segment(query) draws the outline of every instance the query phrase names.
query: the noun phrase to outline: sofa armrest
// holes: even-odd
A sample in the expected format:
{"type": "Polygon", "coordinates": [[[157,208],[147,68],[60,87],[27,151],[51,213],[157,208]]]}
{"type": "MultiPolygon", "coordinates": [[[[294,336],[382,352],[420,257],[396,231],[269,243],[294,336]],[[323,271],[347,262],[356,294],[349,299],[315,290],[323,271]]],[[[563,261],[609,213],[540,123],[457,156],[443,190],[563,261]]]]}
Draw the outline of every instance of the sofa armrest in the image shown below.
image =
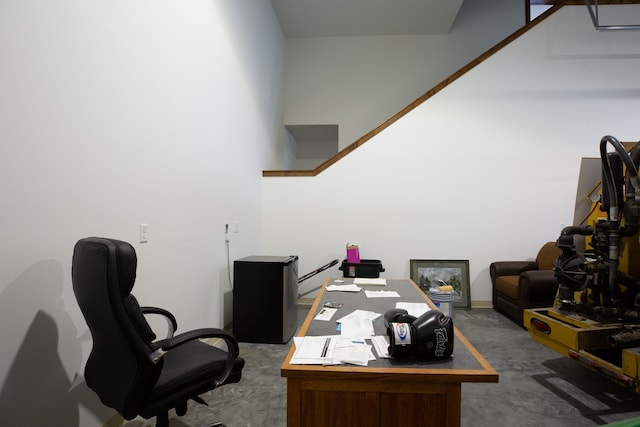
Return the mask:
{"type": "Polygon", "coordinates": [[[526,271],[533,270],[537,270],[537,265],[535,261],[531,260],[532,261],[500,261],[494,262],[490,264],[490,274],[493,286],[495,286],[495,281],[496,277],[503,276],[510,276],[519,275],[526,271]]]}
{"type": "Polygon", "coordinates": [[[557,278],[552,270],[535,270],[523,272],[520,276],[519,283],[519,290],[520,300],[523,307],[546,306],[552,306],[555,298],[559,284],[557,278]]]}

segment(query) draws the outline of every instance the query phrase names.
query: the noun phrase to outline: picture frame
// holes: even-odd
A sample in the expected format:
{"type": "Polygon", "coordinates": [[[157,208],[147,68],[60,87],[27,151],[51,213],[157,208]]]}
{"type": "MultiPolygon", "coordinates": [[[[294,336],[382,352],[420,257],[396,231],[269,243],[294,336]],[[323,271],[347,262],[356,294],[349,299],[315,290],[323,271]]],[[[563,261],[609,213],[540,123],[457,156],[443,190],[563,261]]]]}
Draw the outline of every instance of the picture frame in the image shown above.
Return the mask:
{"type": "Polygon", "coordinates": [[[428,293],[432,281],[443,281],[452,286],[455,292],[453,306],[455,308],[471,308],[469,270],[469,260],[436,260],[410,259],[410,277],[426,295],[428,293]]]}

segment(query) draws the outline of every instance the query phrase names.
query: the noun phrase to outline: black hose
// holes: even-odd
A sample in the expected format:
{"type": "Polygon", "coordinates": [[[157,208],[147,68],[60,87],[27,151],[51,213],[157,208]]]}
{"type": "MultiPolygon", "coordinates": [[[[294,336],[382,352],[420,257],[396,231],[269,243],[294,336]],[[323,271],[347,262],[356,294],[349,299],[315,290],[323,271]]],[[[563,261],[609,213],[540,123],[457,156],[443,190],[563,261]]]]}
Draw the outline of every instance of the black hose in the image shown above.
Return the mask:
{"type": "MultiPolygon", "coordinates": [[[[619,222],[619,204],[618,195],[615,188],[615,179],[606,147],[607,142],[612,144],[619,153],[620,157],[627,166],[628,171],[634,174],[637,181],[637,170],[635,166],[619,141],[612,136],[608,135],[601,139],[600,148],[600,153],[603,166],[603,180],[607,187],[610,199],[609,212],[607,213],[610,226],[608,234],[609,239],[609,260],[610,264],[609,273],[609,281],[608,285],[614,306],[618,306],[620,297],[616,279],[619,260],[619,253],[620,237],[618,228],[619,222]]],[[[633,188],[640,188],[637,184],[633,188]]]]}
{"type": "Polygon", "coordinates": [[[570,235],[572,236],[577,234],[578,235],[589,236],[593,234],[593,228],[590,224],[585,226],[567,226],[561,230],[561,235],[565,236],[570,235]]]}
{"type": "Polygon", "coordinates": [[[600,146],[600,154],[603,167],[602,175],[603,177],[603,185],[607,187],[608,194],[611,199],[608,204],[609,205],[608,220],[617,221],[619,203],[615,186],[615,181],[609,157],[607,154],[606,145],[609,140],[608,138],[612,138],[616,141],[613,137],[606,136],[602,138],[600,146]]]}
{"type": "MultiPolygon", "coordinates": [[[[607,135],[601,139],[601,158],[604,146],[608,142],[612,144],[618,153],[625,164],[627,168],[627,173],[632,177],[638,177],[638,171],[636,166],[631,158],[624,148],[622,144],[613,136],[607,135]]],[[[636,188],[637,182],[635,186],[632,181],[632,185],[636,188]]],[[[606,148],[605,151],[606,154],[606,148]]]]}

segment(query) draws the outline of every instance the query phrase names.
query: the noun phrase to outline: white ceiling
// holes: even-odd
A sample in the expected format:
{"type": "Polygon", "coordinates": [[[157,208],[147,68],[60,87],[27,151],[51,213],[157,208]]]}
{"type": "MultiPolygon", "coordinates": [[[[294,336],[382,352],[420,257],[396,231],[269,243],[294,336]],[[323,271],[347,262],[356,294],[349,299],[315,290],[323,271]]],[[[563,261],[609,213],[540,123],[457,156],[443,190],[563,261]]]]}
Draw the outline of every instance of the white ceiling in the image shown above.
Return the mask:
{"type": "Polygon", "coordinates": [[[286,38],[309,37],[352,36],[418,34],[444,34],[448,33],[464,0],[271,0],[286,38]]]}

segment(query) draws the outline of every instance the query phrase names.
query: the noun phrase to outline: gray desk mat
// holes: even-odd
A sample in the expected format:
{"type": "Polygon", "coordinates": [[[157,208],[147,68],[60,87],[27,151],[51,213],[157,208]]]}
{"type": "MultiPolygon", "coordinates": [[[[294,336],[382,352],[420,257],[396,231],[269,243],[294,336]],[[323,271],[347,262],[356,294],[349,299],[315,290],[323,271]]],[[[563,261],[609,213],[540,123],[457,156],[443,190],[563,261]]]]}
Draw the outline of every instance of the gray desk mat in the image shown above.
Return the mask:
{"type": "MultiPolygon", "coordinates": [[[[373,322],[376,335],[386,335],[386,330],[384,326],[384,314],[387,310],[395,308],[397,302],[425,302],[424,298],[408,280],[399,280],[387,279],[387,286],[365,285],[359,293],[349,292],[323,292],[320,303],[315,312],[309,314],[314,318],[327,301],[338,302],[344,304],[329,321],[311,320],[306,335],[312,336],[333,335],[339,335],[336,320],[349,314],[357,309],[372,311],[382,315],[373,322]],[[366,298],[365,290],[378,291],[382,290],[399,292],[400,298],[366,298]]],[[[377,358],[373,361],[369,361],[368,367],[393,367],[439,369],[472,370],[484,369],[468,349],[459,339],[456,332],[453,354],[451,358],[444,360],[390,359],[377,358]]],[[[353,283],[353,279],[344,278],[344,284],[353,283]]],[[[329,285],[334,284],[334,279],[329,279],[329,285]]],[[[455,327],[455,312],[453,319],[455,327]]]]}

